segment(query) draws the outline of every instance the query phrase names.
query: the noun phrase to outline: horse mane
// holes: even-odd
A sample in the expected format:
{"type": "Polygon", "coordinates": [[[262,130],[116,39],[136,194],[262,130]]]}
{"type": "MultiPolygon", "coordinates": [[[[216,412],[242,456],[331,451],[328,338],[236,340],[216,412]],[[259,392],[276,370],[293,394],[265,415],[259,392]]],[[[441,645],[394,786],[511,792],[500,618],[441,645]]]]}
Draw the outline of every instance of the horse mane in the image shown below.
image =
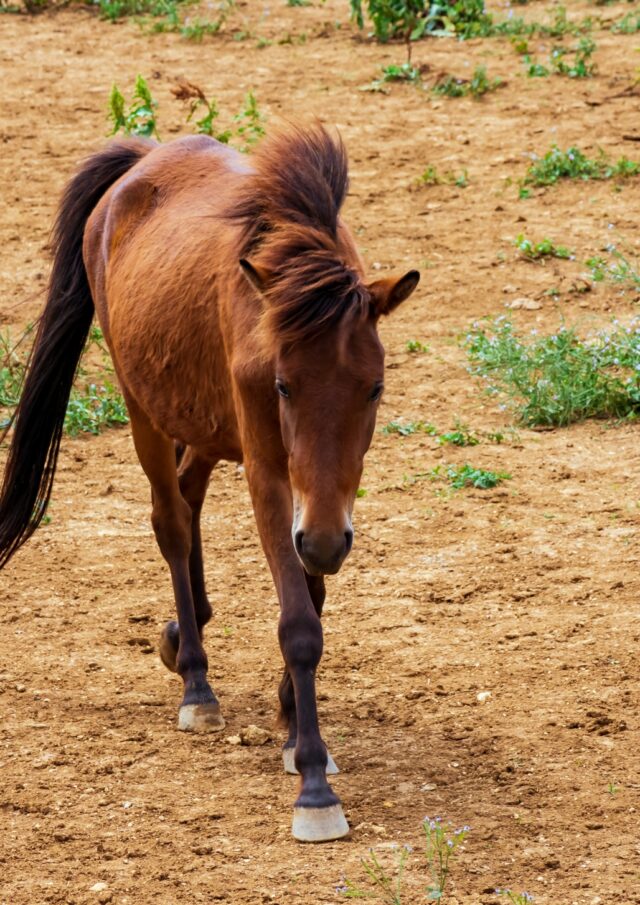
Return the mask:
{"type": "Polygon", "coordinates": [[[333,136],[320,123],[308,128],[291,127],[263,141],[252,157],[253,170],[242,182],[227,216],[241,225],[238,257],[248,258],[271,274],[265,293],[263,325],[271,335],[284,342],[297,341],[335,325],[348,312],[367,313],[369,297],[358,269],[344,259],[350,254],[340,247],[339,213],[348,189],[348,165],[346,151],[341,139],[333,136]]]}

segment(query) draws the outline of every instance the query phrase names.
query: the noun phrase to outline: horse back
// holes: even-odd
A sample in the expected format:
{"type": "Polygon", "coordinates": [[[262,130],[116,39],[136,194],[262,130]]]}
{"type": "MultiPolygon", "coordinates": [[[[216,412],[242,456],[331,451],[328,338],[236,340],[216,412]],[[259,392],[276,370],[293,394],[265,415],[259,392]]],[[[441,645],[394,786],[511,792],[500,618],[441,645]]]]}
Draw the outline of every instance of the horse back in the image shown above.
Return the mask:
{"type": "Polygon", "coordinates": [[[85,233],[84,257],[95,306],[125,396],[132,397],[161,431],[183,443],[196,447],[214,458],[241,459],[241,455],[221,313],[225,295],[235,292],[241,278],[235,257],[233,228],[223,215],[233,189],[250,170],[241,154],[205,136],[195,136],[159,146],[148,154],[106,193],[89,219],[85,233]]]}

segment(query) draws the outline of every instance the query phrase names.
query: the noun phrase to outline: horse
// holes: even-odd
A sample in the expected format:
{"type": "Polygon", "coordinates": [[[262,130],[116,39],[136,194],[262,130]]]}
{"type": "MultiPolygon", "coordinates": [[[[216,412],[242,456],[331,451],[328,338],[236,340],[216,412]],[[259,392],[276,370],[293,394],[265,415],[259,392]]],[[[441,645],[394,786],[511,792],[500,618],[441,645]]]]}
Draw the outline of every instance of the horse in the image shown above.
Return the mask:
{"type": "Polygon", "coordinates": [[[314,682],[323,647],[321,617],[325,595],[324,576],[337,573],[353,546],[352,510],[383,390],[384,354],[376,324],[412,294],[420,279],[417,271],[367,282],[354,238],[339,214],[348,189],[348,162],[342,139],[318,123],[303,128],[290,126],[265,139],[249,157],[207,136],[191,136],[163,144],[140,138],[116,140],[87,159],[65,188],[52,233],[53,262],[45,306],[38,327],[13,428],[0,499],[0,566],[4,565],[40,524],[50,499],[68,397],[95,312],[103,332],[128,410],[134,447],[151,486],[153,530],[171,576],[177,615],[162,631],[159,651],[164,664],[182,678],[185,687],[177,718],[180,730],[215,731],[225,727],[219,703],[208,679],[202,631],[213,613],[205,590],[200,515],[211,473],[221,459],[243,464],[260,538],[280,602],[278,638],[286,669],[279,686],[280,719],[288,734],[283,748],[284,770],[301,775],[291,828],[295,840],[314,842],[340,838],[350,831],[340,803],[326,776],[338,771],[320,735],[314,682]]]}

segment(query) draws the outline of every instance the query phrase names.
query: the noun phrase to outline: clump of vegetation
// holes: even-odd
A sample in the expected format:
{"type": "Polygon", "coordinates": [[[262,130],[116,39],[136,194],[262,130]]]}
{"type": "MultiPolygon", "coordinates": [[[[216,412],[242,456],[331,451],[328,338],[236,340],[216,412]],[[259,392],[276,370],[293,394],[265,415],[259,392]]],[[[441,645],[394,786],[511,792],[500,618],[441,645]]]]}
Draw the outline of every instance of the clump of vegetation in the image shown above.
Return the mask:
{"type": "Polygon", "coordinates": [[[524,258],[528,260],[538,260],[542,258],[549,257],[564,259],[568,259],[572,257],[572,253],[567,247],[556,245],[548,238],[543,238],[542,241],[536,243],[526,238],[523,234],[519,234],[514,243],[524,258]]]}
{"type": "Polygon", "coordinates": [[[509,889],[496,889],[495,891],[496,895],[506,897],[512,905],[529,905],[534,902],[534,897],[526,892],[517,893],[513,892],[509,889]]]}
{"type": "Polygon", "coordinates": [[[146,80],[138,73],[131,102],[127,111],[125,98],[114,83],[109,98],[109,117],[112,122],[112,135],[121,131],[128,136],[134,135],[146,137],[158,136],[156,117],[157,102],[153,99],[146,80]]]}
{"type": "MultiPolygon", "coordinates": [[[[79,366],[77,377],[69,401],[64,424],[65,431],[73,437],[82,432],[96,434],[105,428],[129,422],[128,415],[123,397],[113,383],[113,368],[104,344],[101,329],[93,326],[79,366]],[[98,371],[91,369],[92,379],[87,378],[86,356],[94,346],[102,353],[102,366],[98,371]]],[[[0,428],[6,428],[19,401],[26,372],[29,351],[23,348],[24,341],[31,335],[33,328],[29,327],[17,343],[12,343],[9,335],[0,335],[0,428]]]]}
{"type": "Polygon", "coordinates": [[[417,340],[409,340],[406,344],[406,349],[409,353],[414,354],[425,354],[429,352],[431,348],[427,345],[417,340]]]}
{"type": "Polygon", "coordinates": [[[592,77],[596,71],[596,64],[591,62],[591,57],[596,48],[595,42],[589,37],[582,37],[579,41],[577,46],[572,50],[559,46],[552,49],[550,57],[551,66],[554,73],[566,76],[570,78],[585,78],[592,77]],[[566,60],[569,55],[573,55],[573,59],[566,60]]]}
{"type": "Polygon", "coordinates": [[[630,259],[633,255],[637,260],[638,256],[630,249],[625,248],[624,252],[614,244],[609,244],[605,250],[611,257],[593,256],[584,263],[589,267],[591,279],[595,282],[610,282],[617,285],[624,290],[629,289],[636,292],[640,292],[640,272],[630,259]]]}
{"type": "Polygon", "coordinates": [[[617,178],[626,178],[640,174],[640,163],[634,162],[623,156],[613,163],[602,150],[596,159],[589,158],[576,147],[571,147],[566,151],[562,151],[557,145],[553,146],[542,158],[534,159],[524,178],[524,185],[545,186],[553,184],[561,179],[602,180],[617,178]]]}
{"type": "Polygon", "coordinates": [[[445,479],[453,489],[462,489],[466,487],[473,487],[477,489],[489,489],[493,488],[505,480],[511,479],[511,474],[504,472],[495,472],[465,464],[461,466],[450,464],[452,465],[438,465],[428,473],[431,480],[445,479]]]}
{"type": "Polygon", "coordinates": [[[438,432],[434,425],[428,422],[418,421],[403,422],[397,421],[392,421],[382,427],[382,433],[388,436],[395,434],[404,437],[417,433],[425,433],[432,436],[438,432]]]}
{"type": "Polygon", "coordinates": [[[636,414],[640,407],[640,322],[636,321],[625,328],[615,322],[612,332],[603,331],[583,341],[574,330],[562,326],[555,334],[539,336],[534,329],[526,339],[517,334],[508,318],[502,317],[476,324],[463,341],[470,363],[469,371],[484,380],[490,394],[506,397],[519,423],[528,426],[563,426],[590,417],[624,417],[636,414]]]}
{"type": "Polygon", "coordinates": [[[186,16],[182,13],[182,7],[188,5],[189,0],[157,0],[158,5],[156,10],[150,10],[151,22],[142,18],[141,23],[154,33],[179,33],[184,39],[200,42],[207,35],[217,35],[225,25],[230,12],[235,6],[235,0],[220,0],[217,5],[218,15],[212,19],[203,19],[186,16]]]}
{"type": "MultiPolygon", "coordinates": [[[[177,99],[189,103],[187,122],[191,122],[198,112],[204,115],[195,120],[196,132],[209,135],[224,143],[229,143],[234,139],[239,142],[238,150],[246,152],[265,134],[264,123],[265,119],[258,107],[257,100],[252,90],[246,94],[243,108],[233,117],[231,127],[218,131],[217,122],[220,112],[215,98],[209,99],[200,87],[186,80],[182,81],[171,90],[177,99]]],[[[157,103],[152,97],[146,80],[138,74],[131,104],[127,111],[125,99],[117,87],[113,86],[109,101],[109,116],[113,125],[111,134],[121,131],[127,135],[158,136],[156,115],[157,103]]]]}
{"type": "MultiPolygon", "coordinates": [[[[454,830],[448,822],[444,822],[438,817],[432,819],[427,816],[423,821],[422,826],[425,837],[425,847],[424,852],[429,878],[427,889],[427,901],[445,903],[445,892],[453,863],[470,830],[468,826],[454,830]]],[[[363,888],[346,879],[336,890],[347,898],[367,898],[389,905],[401,905],[409,900],[403,897],[403,880],[406,864],[413,851],[411,846],[395,846],[394,853],[395,864],[393,874],[384,866],[372,848],[368,858],[362,858],[361,863],[365,871],[367,888],[363,888]]]]}
{"type": "Polygon", "coordinates": [[[378,41],[385,43],[391,40],[403,40],[406,46],[407,62],[411,63],[412,43],[428,35],[455,35],[465,38],[486,33],[491,24],[491,17],[484,11],[484,0],[418,0],[355,0],[350,0],[351,16],[360,29],[364,28],[365,7],[373,28],[373,34],[378,41]]]}
{"type": "Polygon", "coordinates": [[[615,33],[626,34],[634,34],[640,31],[640,12],[629,12],[618,21],[613,23],[610,30],[615,33]]]}
{"type": "Polygon", "coordinates": [[[479,436],[458,420],[456,421],[453,429],[443,433],[438,436],[437,441],[440,445],[453,445],[461,447],[477,446],[481,441],[479,436]]]}
{"type": "Polygon", "coordinates": [[[429,165],[417,179],[415,183],[417,186],[434,185],[454,185],[460,188],[466,188],[469,184],[467,170],[463,170],[458,176],[452,171],[446,171],[443,175],[439,174],[435,166],[429,165]]]}
{"type": "Polygon", "coordinates": [[[159,17],[166,16],[172,13],[183,0],[95,0],[101,17],[113,22],[126,17],[140,16],[159,17]]]}
{"type": "Polygon", "coordinates": [[[479,98],[490,92],[498,89],[503,83],[499,77],[491,79],[487,76],[486,67],[482,66],[477,66],[470,80],[456,78],[452,76],[447,76],[437,81],[431,89],[434,94],[455,97],[471,96],[475,98],[479,98]]]}

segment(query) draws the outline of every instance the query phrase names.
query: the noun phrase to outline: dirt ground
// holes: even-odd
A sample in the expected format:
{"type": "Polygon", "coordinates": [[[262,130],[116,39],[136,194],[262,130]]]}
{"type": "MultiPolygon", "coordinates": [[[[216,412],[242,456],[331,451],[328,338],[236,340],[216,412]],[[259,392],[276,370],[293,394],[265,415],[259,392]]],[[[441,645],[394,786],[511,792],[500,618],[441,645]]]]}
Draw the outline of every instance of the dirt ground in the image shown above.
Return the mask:
{"type": "MultiPolygon", "coordinates": [[[[582,81],[527,78],[506,39],[425,41],[415,48],[416,61],[463,77],[481,62],[508,84],[483,100],[438,98],[401,84],[386,94],[359,91],[384,64],[402,61],[402,48],[360,41],[348,23],[346,0],[292,8],[277,0],[238,6],[227,32],[194,45],[173,34],[146,35],[134,22],[111,25],[82,10],[0,18],[0,186],[0,327],[16,332],[37,315],[48,271],[47,237],[59,192],[79,159],[100,146],[106,133],[105,102],[113,81],[128,92],[138,71],[150,78],[163,139],[191,131],[170,87],[183,75],[218,99],[224,126],[251,86],[270,122],[316,116],[339,127],[350,152],[352,184],[346,212],[372,273],[422,268],[420,290],[381,328],[390,366],[379,425],[396,418],[431,420],[443,431],[460,418],[475,430],[507,430],[506,442],[467,449],[442,448],[423,434],[400,439],[377,432],[362,482],[368,493],[356,504],[356,548],[339,576],[330,579],[319,689],[323,734],[342,771],[334,782],[353,830],[348,840],[316,847],[298,845],[289,835],[296,780],[282,774],[275,715],[281,660],[276,641],[277,601],[259,545],[243,476],[230,464],[216,470],[204,517],[206,568],[215,617],[206,634],[212,680],[228,723],[222,736],[193,736],[176,731],[180,683],[159,664],[156,638],[173,609],[168,575],[150,531],[148,490],[126,428],[64,442],[48,523],[2,573],[0,588],[0,902],[4,905],[51,903],[337,903],[343,876],[362,882],[360,859],[372,848],[391,866],[394,844],[413,844],[402,905],[426,901],[420,825],[426,813],[472,828],[451,876],[449,905],[496,904],[495,886],[528,891],[540,905],[628,905],[640,902],[640,701],[638,584],[640,479],[637,426],[592,422],[552,432],[508,431],[513,421],[469,376],[456,338],[475,318],[500,314],[518,296],[540,301],[540,308],[513,312],[519,326],[551,332],[564,318],[589,330],[635,314],[634,299],[604,285],[579,293],[583,262],[618,234],[637,246],[640,179],[628,181],[618,193],[610,183],[562,184],[518,201],[516,185],[533,153],[543,154],[554,143],[638,158],[638,95],[620,93],[633,81],[640,38],[596,30],[598,77],[582,81]],[[494,490],[447,493],[431,481],[406,479],[445,461],[509,471],[513,478],[494,490]],[[547,236],[576,250],[577,260],[538,265],[519,260],[512,243],[520,231],[537,240],[547,236]],[[443,172],[468,170],[469,186],[413,187],[428,164],[443,172]],[[225,740],[251,724],[267,729],[272,740],[262,747],[236,747],[225,740]],[[410,338],[429,344],[427,355],[407,354],[410,338]]],[[[568,4],[570,15],[598,14],[611,21],[633,7],[568,4]]],[[[550,15],[543,3],[515,8],[537,19],[550,15]]]]}

